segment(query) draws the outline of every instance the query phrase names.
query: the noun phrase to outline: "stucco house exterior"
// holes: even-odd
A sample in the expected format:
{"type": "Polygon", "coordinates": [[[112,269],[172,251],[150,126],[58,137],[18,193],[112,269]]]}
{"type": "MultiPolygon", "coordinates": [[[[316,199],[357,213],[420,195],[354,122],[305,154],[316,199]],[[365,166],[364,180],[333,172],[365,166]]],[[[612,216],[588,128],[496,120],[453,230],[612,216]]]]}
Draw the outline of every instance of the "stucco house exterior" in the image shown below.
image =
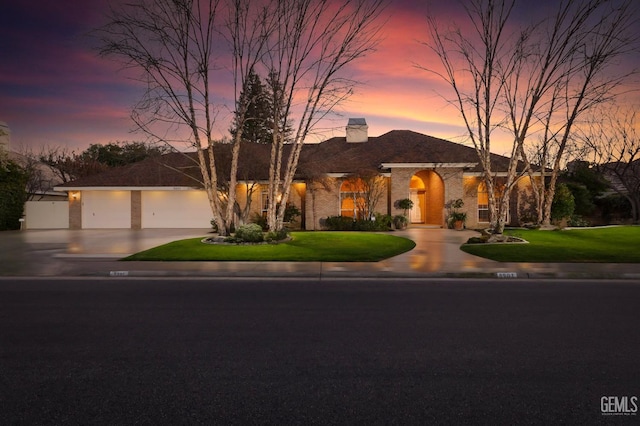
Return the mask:
{"type": "MultiPolygon", "coordinates": [[[[476,152],[470,147],[407,130],[395,130],[376,137],[369,137],[366,120],[350,118],[345,137],[334,137],[323,142],[304,145],[289,202],[302,211],[298,224],[302,229],[315,230],[322,228],[322,219],[332,215],[356,216],[354,201],[358,196],[350,178],[365,170],[374,170],[384,179],[382,195],[375,209],[378,213],[396,215],[404,213],[393,205],[397,200],[409,198],[415,203],[409,214],[409,226],[446,227],[447,203],[462,198],[467,216],[467,227],[481,227],[489,222],[487,200],[476,152]]],[[[193,153],[171,153],[158,158],[151,158],[62,185],[55,189],[68,192],[69,208],[69,228],[209,228],[212,216],[206,194],[199,182],[199,169],[193,153]]],[[[236,194],[240,205],[245,206],[252,215],[266,212],[266,200],[269,145],[248,144],[242,145],[236,194]]],[[[529,185],[529,177],[522,177],[513,192],[510,208],[510,221],[517,221],[519,205],[525,201],[523,195],[529,185]]],[[[505,175],[509,159],[495,154],[492,159],[496,176],[505,175]]]]}

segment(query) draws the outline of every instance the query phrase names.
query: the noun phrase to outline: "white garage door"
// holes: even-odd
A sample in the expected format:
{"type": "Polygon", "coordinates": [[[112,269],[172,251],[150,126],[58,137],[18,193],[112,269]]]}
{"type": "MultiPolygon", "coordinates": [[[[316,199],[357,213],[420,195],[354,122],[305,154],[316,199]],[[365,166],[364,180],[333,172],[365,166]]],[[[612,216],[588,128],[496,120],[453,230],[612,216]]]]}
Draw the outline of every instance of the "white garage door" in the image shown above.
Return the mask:
{"type": "Polygon", "coordinates": [[[66,201],[27,201],[25,205],[26,229],[65,229],[69,228],[69,203],[66,201]]]}
{"type": "Polygon", "coordinates": [[[130,191],[82,191],[82,227],[86,229],[97,228],[131,228],[131,195],[130,191]]]}
{"type": "Polygon", "coordinates": [[[142,228],[209,228],[212,215],[207,196],[205,191],[201,190],[186,190],[182,191],[142,191],[142,228]]]}

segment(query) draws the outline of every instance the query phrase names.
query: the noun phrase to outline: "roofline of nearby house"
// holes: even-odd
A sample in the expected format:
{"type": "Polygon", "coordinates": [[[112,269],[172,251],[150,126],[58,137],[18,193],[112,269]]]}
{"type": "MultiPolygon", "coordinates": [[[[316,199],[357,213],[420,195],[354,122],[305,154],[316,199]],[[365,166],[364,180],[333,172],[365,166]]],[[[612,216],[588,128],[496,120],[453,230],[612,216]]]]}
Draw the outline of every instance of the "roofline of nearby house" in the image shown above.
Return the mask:
{"type": "MultiPolygon", "coordinates": [[[[54,187],[55,191],[67,192],[76,191],[113,191],[117,190],[122,191],[176,191],[199,190],[204,190],[204,188],[195,186],[69,186],[59,187],[54,187]]],[[[267,180],[259,180],[255,181],[249,180],[239,180],[237,184],[253,184],[268,185],[269,181],[267,180]]],[[[305,182],[301,180],[293,180],[293,184],[305,182]]]]}
{"type": "Polygon", "coordinates": [[[381,163],[381,167],[386,169],[391,168],[471,168],[475,167],[479,163],[381,163]]]}
{"type": "MultiPolygon", "coordinates": [[[[345,172],[341,173],[326,173],[326,176],[330,178],[337,178],[337,179],[349,177],[354,175],[354,173],[348,173],[345,172]]],[[[379,175],[386,177],[391,177],[391,173],[389,172],[381,172],[383,173],[379,173],[379,175]]]]}

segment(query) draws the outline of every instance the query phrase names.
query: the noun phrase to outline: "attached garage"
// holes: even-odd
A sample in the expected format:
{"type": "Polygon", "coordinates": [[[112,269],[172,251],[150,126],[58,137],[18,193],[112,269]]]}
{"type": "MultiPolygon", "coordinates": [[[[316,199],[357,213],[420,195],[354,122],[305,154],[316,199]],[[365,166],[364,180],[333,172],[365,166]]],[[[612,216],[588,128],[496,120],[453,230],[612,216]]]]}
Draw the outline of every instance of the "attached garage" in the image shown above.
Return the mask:
{"type": "Polygon", "coordinates": [[[207,228],[211,226],[212,214],[206,192],[203,190],[191,190],[146,190],[141,192],[141,224],[142,228],[207,228]]]}
{"type": "Polygon", "coordinates": [[[123,190],[91,190],[87,191],[82,191],[81,197],[82,207],[82,228],[88,229],[99,228],[131,228],[131,191],[123,190]]]}

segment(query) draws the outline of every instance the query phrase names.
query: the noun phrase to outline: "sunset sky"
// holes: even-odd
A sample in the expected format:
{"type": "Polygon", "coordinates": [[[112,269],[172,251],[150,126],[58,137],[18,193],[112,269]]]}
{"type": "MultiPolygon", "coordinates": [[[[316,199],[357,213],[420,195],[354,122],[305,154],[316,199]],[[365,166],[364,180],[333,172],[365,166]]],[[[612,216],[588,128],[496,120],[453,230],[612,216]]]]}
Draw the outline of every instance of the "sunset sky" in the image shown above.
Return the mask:
{"type": "MultiPolygon", "coordinates": [[[[24,147],[63,146],[81,150],[92,143],[143,140],[143,136],[131,133],[130,109],[142,91],[119,70],[119,64],[99,57],[91,47],[93,42],[87,33],[103,23],[109,6],[106,0],[23,0],[4,3],[0,17],[0,122],[6,122],[11,130],[11,143],[14,150],[24,147]]],[[[341,114],[328,125],[336,127],[326,135],[343,136],[347,117],[365,117],[369,125],[369,135],[376,136],[394,129],[407,129],[456,141],[464,134],[458,112],[446,106],[440,95],[451,96],[450,90],[432,75],[415,67],[416,63],[428,65],[433,59],[419,41],[427,39],[426,8],[421,2],[404,0],[391,2],[386,14],[388,21],[383,33],[384,39],[375,53],[354,64],[351,75],[364,83],[341,109],[341,114]]],[[[430,12],[445,23],[460,19],[453,11],[452,2],[434,2],[430,7],[430,12]]],[[[523,19],[530,18],[535,9],[529,1],[516,15],[523,19]]],[[[229,113],[220,115],[220,133],[228,128],[229,113]]],[[[540,2],[536,2],[536,11],[541,11],[540,2]]]]}

